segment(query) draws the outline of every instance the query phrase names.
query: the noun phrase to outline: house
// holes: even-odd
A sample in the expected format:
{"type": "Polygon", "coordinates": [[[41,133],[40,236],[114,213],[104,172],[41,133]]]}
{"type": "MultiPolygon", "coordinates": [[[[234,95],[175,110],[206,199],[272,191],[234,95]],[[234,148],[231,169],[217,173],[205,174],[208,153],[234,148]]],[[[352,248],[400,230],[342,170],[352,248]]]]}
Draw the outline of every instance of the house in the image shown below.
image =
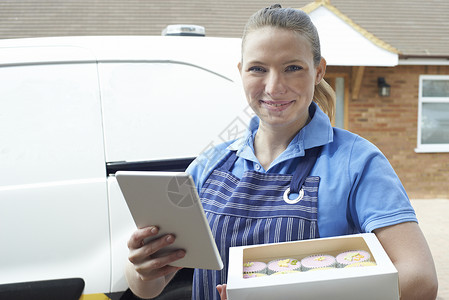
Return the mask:
{"type": "Polygon", "coordinates": [[[327,78],[336,89],[340,123],[335,125],[343,127],[364,137],[376,144],[388,158],[402,181],[410,197],[415,198],[449,198],[449,183],[447,179],[449,172],[449,20],[440,12],[448,11],[449,5],[441,1],[434,1],[424,8],[421,1],[365,1],[334,0],[330,1],[316,1],[302,7],[311,17],[322,36],[323,56],[326,57],[326,51],[333,52],[330,56],[327,78]],[[390,91],[389,95],[381,95],[382,85],[389,85],[390,91]],[[340,60],[335,62],[333,55],[337,55],[340,60]],[[342,49],[342,44],[353,49],[342,49]]]}
{"type": "MultiPolygon", "coordinates": [[[[449,90],[449,2],[445,0],[434,0],[426,2],[417,0],[316,0],[282,1],[284,7],[301,8],[309,14],[320,32],[323,56],[327,59],[328,65],[326,78],[337,91],[337,116],[335,125],[356,133],[376,144],[391,162],[411,198],[449,198],[449,90]]],[[[270,5],[265,1],[208,1],[204,0],[188,1],[146,1],[134,0],[124,1],[110,0],[86,1],[29,0],[25,1],[0,1],[0,38],[9,38],[72,35],[159,35],[168,24],[197,24],[205,27],[207,36],[240,37],[247,18],[258,9],[270,5]]]]}

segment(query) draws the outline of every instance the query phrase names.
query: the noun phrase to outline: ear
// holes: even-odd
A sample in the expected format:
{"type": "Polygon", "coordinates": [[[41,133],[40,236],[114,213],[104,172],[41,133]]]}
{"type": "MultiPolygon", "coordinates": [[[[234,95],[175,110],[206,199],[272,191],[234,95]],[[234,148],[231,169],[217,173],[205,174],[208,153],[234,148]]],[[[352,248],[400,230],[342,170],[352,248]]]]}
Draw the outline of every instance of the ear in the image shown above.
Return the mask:
{"type": "Polygon", "coordinates": [[[242,73],[242,66],[241,61],[239,61],[237,66],[240,73],[241,75],[242,73]]]}
{"type": "Polygon", "coordinates": [[[316,72],[315,85],[317,85],[320,83],[323,78],[325,74],[326,68],[326,60],[323,58],[322,57],[319,64],[316,68],[316,72]]]}

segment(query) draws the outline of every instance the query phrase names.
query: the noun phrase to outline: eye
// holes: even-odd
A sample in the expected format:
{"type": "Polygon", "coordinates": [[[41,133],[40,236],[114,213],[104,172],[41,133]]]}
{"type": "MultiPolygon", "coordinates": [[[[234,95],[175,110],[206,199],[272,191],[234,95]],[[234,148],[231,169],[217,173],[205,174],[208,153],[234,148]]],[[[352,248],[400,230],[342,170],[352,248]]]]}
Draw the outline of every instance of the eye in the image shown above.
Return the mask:
{"type": "Polygon", "coordinates": [[[284,70],[287,72],[292,72],[299,71],[303,69],[301,66],[295,65],[289,65],[291,66],[286,66],[288,67],[284,70]]]}
{"type": "Polygon", "coordinates": [[[253,66],[248,69],[249,72],[262,73],[266,71],[264,68],[257,66],[253,66]]]}

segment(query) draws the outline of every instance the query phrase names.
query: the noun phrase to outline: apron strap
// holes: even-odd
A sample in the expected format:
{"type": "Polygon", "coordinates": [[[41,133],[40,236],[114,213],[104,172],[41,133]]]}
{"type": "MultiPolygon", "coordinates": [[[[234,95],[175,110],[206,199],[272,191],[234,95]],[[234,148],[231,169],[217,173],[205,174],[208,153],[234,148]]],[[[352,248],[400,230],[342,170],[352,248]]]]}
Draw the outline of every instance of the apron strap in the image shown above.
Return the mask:
{"type": "Polygon", "coordinates": [[[222,164],[221,167],[224,170],[230,172],[230,171],[238,157],[237,158],[236,151],[231,151],[231,153],[224,159],[222,164]]]}
{"type": "Polygon", "coordinates": [[[301,188],[314,165],[321,150],[322,146],[311,148],[305,150],[305,155],[298,165],[294,173],[290,186],[290,193],[298,193],[301,188]]]}

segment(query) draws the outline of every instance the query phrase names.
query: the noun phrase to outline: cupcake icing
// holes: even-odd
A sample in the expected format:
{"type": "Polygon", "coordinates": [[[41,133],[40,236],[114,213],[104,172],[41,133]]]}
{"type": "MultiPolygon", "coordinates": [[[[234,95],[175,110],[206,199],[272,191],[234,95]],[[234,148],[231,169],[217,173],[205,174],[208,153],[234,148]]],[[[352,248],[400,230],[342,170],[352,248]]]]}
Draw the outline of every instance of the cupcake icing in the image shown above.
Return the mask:
{"type": "Polygon", "coordinates": [[[370,261],[365,261],[367,262],[359,262],[350,264],[346,266],[345,267],[345,268],[354,267],[363,267],[370,266],[374,266],[378,265],[374,262],[370,261]]]}
{"type": "Polygon", "coordinates": [[[322,254],[324,255],[314,255],[308,256],[304,258],[301,260],[302,268],[303,271],[307,271],[311,269],[320,268],[331,267],[335,267],[336,263],[336,261],[334,257],[330,255],[322,254]]]}
{"type": "Polygon", "coordinates": [[[348,251],[341,253],[340,254],[336,256],[337,266],[340,267],[344,267],[350,264],[361,262],[369,261],[371,257],[369,253],[367,251],[359,250],[354,250],[352,251],[348,251]]]}
{"type": "Polygon", "coordinates": [[[263,273],[245,273],[247,274],[243,274],[243,278],[247,279],[250,278],[260,277],[267,276],[267,274],[263,273]]]}
{"type": "Polygon", "coordinates": [[[266,271],[267,265],[263,262],[255,261],[251,261],[249,262],[245,262],[243,265],[243,273],[266,273],[266,271]]]}
{"type": "Polygon", "coordinates": [[[294,273],[298,273],[301,271],[288,270],[290,271],[281,271],[271,274],[272,275],[276,275],[289,274],[294,273]]]}
{"type": "Polygon", "coordinates": [[[267,267],[269,275],[277,272],[288,271],[299,271],[301,268],[301,264],[299,260],[290,258],[286,258],[284,259],[274,260],[268,263],[267,267]]]}

